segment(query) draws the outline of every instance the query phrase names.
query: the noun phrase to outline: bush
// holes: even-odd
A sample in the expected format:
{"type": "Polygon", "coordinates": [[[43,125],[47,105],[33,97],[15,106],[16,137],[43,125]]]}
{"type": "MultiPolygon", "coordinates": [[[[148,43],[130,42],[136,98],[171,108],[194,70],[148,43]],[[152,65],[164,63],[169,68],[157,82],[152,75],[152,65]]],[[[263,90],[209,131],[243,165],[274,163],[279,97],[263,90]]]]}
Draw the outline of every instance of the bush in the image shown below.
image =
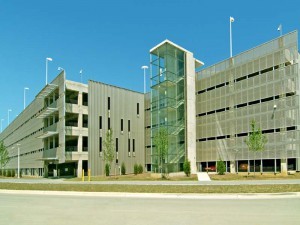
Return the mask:
{"type": "Polygon", "coordinates": [[[12,169],[11,173],[11,177],[15,177],[15,173],[16,174],[14,169],[13,171],[12,169]]]}
{"type": "Polygon", "coordinates": [[[126,167],[124,162],[122,162],[121,167],[121,174],[124,175],[126,174],[126,167]]]}
{"type": "Polygon", "coordinates": [[[110,174],[110,166],[107,162],[105,165],[105,172],[106,176],[109,176],[110,174]]]}
{"type": "Polygon", "coordinates": [[[142,174],[143,172],[143,167],[140,163],[138,166],[138,174],[142,174]]]}
{"type": "Polygon", "coordinates": [[[11,170],[7,170],[6,172],[6,176],[9,177],[11,177],[11,170]]]}
{"type": "Polygon", "coordinates": [[[183,167],[184,173],[187,174],[185,175],[189,177],[191,173],[191,170],[190,161],[186,160],[183,165],[183,167]]]}
{"type": "Polygon", "coordinates": [[[138,164],[134,164],[134,174],[137,175],[138,173],[138,164]]]}
{"type": "Polygon", "coordinates": [[[2,169],[0,169],[0,176],[2,176],[2,169]]]}
{"type": "Polygon", "coordinates": [[[224,175],[226,170],[226,167],[224,161],[220,160],[217,162],[217,171],[219,175],[224,175]]]}

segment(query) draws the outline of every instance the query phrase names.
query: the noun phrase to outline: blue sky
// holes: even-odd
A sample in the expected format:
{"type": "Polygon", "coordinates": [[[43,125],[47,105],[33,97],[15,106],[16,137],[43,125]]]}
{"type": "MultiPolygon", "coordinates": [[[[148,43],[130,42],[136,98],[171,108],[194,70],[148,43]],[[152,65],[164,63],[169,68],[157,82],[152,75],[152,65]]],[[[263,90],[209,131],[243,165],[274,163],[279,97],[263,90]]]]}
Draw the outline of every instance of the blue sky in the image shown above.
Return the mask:
{"type": "Polygon", "coordinates": [[[68,80],[80,81],[79,70],[83,68],[83,80],[86,84],[89,79],[143,92],[143,76],[142,65],[149,65],[149,50],[163,40],[168,39],[194,53],[195,57],[204,62],[206,66],[216,63],[229,57],[229,17],[233,16],[236,20],[233,24],[233,55],[279,36],[277,27],[282,22],[283,34],[300,28],[300,12],[297,0],[283,1],[276,0],[270,1],[255,0],[247,1],[235,1],[171,0],[111,0],[107,1],[97,0],[51,0],[47,1],[35,0],[0,0],[0,95],[0,119],[4,119],[3,130],[7,124],[8,109],[12,109],[10,120],[14,120],[23,108],[23,98],[24,86],[31,89],[25,93],[28,105],[45,84],[45,58],[50,56],[54,60],[48,64],[48,80],[53,80],[58,73],[57,68],[62,66],[66,71],[68,80]]]}

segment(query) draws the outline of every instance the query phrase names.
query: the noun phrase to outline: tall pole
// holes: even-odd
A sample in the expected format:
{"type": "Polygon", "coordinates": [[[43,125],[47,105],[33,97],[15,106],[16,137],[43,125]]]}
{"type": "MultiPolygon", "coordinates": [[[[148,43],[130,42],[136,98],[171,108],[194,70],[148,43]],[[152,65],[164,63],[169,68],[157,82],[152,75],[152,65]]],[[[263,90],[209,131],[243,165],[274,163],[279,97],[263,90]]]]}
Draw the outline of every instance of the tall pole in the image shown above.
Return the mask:
{"type": "Polygon", "coordinates": [[[8,126],[9,124],[9,113],[13,110],[9,109],[8,109],[8,126]]]}
{"type": "Polygon", "coordinates": [[[144,93],[146,93],[146,69],[148,69],[148,66],[143,66],[140,68],[144,70],[144,93]]]}
{"type": "Polygon", "coordinates": [[[30,90],[28,89],[30,88],[26,87],[24,89],[24,110],[26,107],[26,90],[30,90]]]}
{"type": "Polygon", "coordinates": [[[282,36],[282,32],[283,28],[282,30],[282,24],[280,24],[277,30],[280,32],[280,36],[282,36]]]}
{"type": "Polygon", "coordinates": [[[234,22],[234,18],[232,17],[230,17],[230,57],[232,57],[232,22],[234,22]]]}
{"type": "Polygon", "coordinates": [[[53,59],[48,57],[46,59],[46,86],[48,83],[48,61],[53,61],[53,59]]]}
{"type": "Polygon", "coordinates": [[[3,123],[4,119],[1,119],[1,133],[3,130],[3,123]]]}
{"type": "Polygon", "coordinates": [[[83,69],[81,69],[79,73],[80,73],[81,82],[82,84],[82,77],[83,69]]]}

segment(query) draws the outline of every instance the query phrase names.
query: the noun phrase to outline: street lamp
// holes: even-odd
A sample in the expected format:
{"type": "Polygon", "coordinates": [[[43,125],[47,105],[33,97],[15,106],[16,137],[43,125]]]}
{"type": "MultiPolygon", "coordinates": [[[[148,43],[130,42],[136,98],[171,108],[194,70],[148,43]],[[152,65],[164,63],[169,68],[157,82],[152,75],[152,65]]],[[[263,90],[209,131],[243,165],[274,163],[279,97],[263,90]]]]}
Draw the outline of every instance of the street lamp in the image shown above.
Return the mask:
{"type": "Polygon", "coordinates": [[[58,71],[63,71],[64,69],[65,68],[59,67],[58,66],[58,71]]]}
{"type": "Polygon", "coordinates": [[[146,93],[146,69],[150,68],[149,67],[145,65],[146,66],[143,66],[140,68],[144,70],[144,93],[146,93]]]}
{"type": "MultiPolygon", "coordinates": [[[[19,180],[20,176],[20,147],[18,147],[22,144],[17,143],[16,146],[17,144],[18,156],[18,167],[17,171],[18,169],[17,173],[18,173],[17,177],[19,180]]],[[[13,150],[15,147],[12,147],[13,150]]]]}
{"type": "Polygon", "coordinates": [[[13,110],[9,109],[8,109],[8,126],[9,124],[9,113],[13,110]]]}
{"type": "Polygon", "coordinates": [[[24,110],[26,107],[26,90],[30,90],[29,89],[28,87],[24,87],[24,110]]]}
{"type": "Polygon", "coordinates": [[[83,69],[82,69],[79,71],[81,79],[81,83],[82,83],[82,79],[83,69]]]}
{"type": "Polygon", "coordinates": [[[48,61],[53,61],[53,59],[48,57],[46,59],[46,86],[48,83],[48,61]]]}
{"type": "Polygon", "coordinates": [[[4,120],[5,119],[1,119],[1,133],[3,130],[3,124],[2,124],[4,120]]]}

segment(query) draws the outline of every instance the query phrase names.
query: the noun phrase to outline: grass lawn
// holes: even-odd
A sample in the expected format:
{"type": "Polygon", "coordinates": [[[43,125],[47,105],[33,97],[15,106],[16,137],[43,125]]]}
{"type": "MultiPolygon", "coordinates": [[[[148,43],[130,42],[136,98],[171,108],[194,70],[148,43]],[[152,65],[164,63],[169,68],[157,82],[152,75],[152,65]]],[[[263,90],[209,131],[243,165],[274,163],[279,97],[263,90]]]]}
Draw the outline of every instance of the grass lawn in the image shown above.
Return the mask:
{"type": "Polygon", "coordinates": [[[300,174],[299,172],[294,175],[290,175],[276,174],[276,175],[273,173],[263,173],[262,176],[259,172],[257,173],[256,171],[255,176],[253,172],[248,175],[248,173],[230,174],[230,173],[223,175],[213,174],[209,174],[210,178],[213,180],[222,180],[224,181],[229,180],[227,181],[234,180],[267,180],[286,179],[300,179],[300,174]]]}
{"type": "Polygon", "coordinates": [[[205,185],[198,186],[180,185],[116,185],[94,184],[74,184],[70,183],[60,184],[39,184],[17,183],[0,183],[0,189],[19,190],[32,190],[55,191],[70,191],[93,192],[119,192],[142,193],[267,193],[290,192],[300,192],[300,185],[234,185],[219,186],[205,185]]]}

